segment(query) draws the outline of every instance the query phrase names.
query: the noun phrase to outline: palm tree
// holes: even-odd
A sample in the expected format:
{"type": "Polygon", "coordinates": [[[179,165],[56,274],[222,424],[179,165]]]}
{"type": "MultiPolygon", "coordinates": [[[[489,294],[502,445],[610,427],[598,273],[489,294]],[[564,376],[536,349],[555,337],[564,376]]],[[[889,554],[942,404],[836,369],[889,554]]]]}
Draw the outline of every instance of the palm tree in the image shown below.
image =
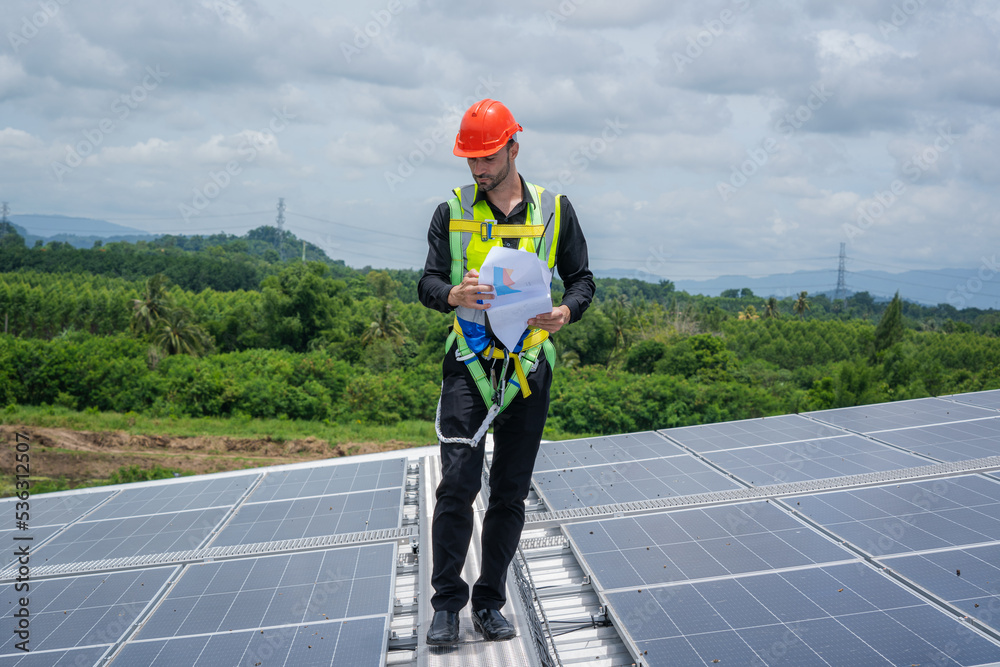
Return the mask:
{"type": "Polygon", "coordinates": [[[156,327],[159,320],[171,309],[172,301],[167,291],[169,280],[164,274],[160,273],[147,279],[141,298],[132,300],[133,313],[131,322],[133,331],[140,333],[152,332],[156,327]]]}
{"type": "Polygon", "coordinates": [[[604,309],[604,313],[610,322],[614,333],[615,340],[611,355],[612,357],[619,349],[624,349],[627,345],[627,334],[633,320],[629,301],[626,295],[620,294],[607,304],[604,309]]]}
{"type": "Polygon", "coordinates": [[[180,307],[169,310],[160,317],[153,332],[153,342],[169,354],[187,354],[196,355],[208,351],[213,347],[211,337],[198,325],[193,320],[192,314],[187,308],[180,307]]]}
{"type": "Polygon", "coordinates": [[[801,291],[796,301],[794,302],[793,307],[794,311],[798,314],[801,320],[804,316],[804,312],[809,309],[809,303],[807,299],[807,291],[801,291]]]}
{"type": "Polygon", "coordinates": [[[764,308],[764,319],[777,319],[780,315],[780,313],[777,299],[772,296],[766,302],[764,308]]]}
{"type": "Polygon", "coordinates": [[[362,335],[362,343],[366,346],[379,340],[385,340],[391,343],[396,348],[400,347],[405,341],[405,336],[409,333],[405,325],[393,311],[388,301],[383,301],[381,307],[376,313],[375,318],[362,335]]]}
{"type": "Polygon", "coordinates": [[[739,311],[738,316],[738,320],[756,320],[761,317],[757,314],[756,308],[752,305],[747,305],[744,311],[739,311]]]}

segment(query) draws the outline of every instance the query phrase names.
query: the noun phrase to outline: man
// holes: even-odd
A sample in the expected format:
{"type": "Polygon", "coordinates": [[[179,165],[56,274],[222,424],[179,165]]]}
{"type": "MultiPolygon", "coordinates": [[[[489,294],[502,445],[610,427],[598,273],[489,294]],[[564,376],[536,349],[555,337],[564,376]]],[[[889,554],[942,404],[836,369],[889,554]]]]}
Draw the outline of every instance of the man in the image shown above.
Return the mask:
{"type": "Polygon", "coordinates": [[[437,490],[432,532],[434,616],[426,637],[429,645],[454,645],[459,639],[458,613],[470,600],[469,587],[461,577],[473,529],[473,504],[481,485],[486,429],[494,426],[494,451],[490,474],[490,499],[483,521],[481,574],[470,592],[474,626],[488,640],[511,639],[516,631],[500,612],[506,601],[505,576],[518,544],[524,522],[524,504],[547,413],[555,352],[547,335],[580,318],[595,294],[586,243],[573,208],[565,198],[523,181],[514,163],[519,151],[515,133],[522,130],[504,104],[487,98],[473,105],[463,116],[453,153],[466,159],[475,183],[454,190],[455,197],[436,208],[428,232],[429,252],[417,292],[423,305],[445,312],[456,311],[455,326],[446,346],[437,427],[441,450],[442,478],[437,490]],[[479,284],[478,270],[490,248],[502,246],[533,252],[558,272],[566,288],[561,304],[531,319],[519,345],[508,351],[494,338],[485,315],[495,294],[491,286],[479,284]]]}

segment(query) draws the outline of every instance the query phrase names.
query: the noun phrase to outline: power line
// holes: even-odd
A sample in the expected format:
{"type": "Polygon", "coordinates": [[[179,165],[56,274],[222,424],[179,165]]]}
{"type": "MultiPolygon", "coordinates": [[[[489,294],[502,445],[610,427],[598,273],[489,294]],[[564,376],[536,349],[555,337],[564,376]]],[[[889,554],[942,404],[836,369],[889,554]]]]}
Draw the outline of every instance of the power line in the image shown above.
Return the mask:
{"type": "Polygon", "coordinates": [[[851,262],[859,262],[876,266],[881,266],[887,268],[894,268],[909,272],[922,273],[939,277],[948,277],[960,280],[967,280],[970,276],[958,276],[931,271],[918,269],[914,269],[865,260],[855,258],[851,258],[851,262]]]}
{"type": "Polygon", "coordinates": [[[415,237],[409,236],[392,232],[384,231],[376,228],[368,227],[363,227],[303,214],[300,213],[290,212],[289,215],[300,217],[316,221],[340,226],[358,230],[368,233],[376,233],[395,237],[425,242],[427,238],[415,237]]]}

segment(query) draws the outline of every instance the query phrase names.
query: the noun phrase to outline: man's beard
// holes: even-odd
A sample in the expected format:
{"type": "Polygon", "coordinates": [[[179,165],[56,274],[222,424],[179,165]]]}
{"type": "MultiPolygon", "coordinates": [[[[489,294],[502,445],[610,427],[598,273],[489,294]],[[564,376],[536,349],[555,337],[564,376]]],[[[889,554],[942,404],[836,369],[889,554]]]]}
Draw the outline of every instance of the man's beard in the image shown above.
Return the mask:
{"type": "Polygon", "coordinates": [[[503,169],[499,173],[484,184],[480,186],[484,192],[488,192],[492,190],[505,180],[509,174],[510,170],[510,160],[508,158],[503,169]]]}

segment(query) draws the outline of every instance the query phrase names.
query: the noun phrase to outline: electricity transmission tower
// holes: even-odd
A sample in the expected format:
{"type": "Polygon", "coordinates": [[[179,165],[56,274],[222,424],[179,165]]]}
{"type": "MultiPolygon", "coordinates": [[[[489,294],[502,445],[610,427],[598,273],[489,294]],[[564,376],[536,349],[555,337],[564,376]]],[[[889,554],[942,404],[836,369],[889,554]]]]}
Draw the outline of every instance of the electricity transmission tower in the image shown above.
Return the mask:
{"type": "Polygon", "coordinates": [[[846,243],[840,242],[840,248],[839,263],[837,284],[834,299],[843,299],[846,295],[846,285],[845,281],[846,265],[846,243]]]}
{"type": "Polygon", "coordinates": [[[0,221],[0,239],[5,238],[7,232],[9,221],[8,222],[9,207],[8,202],[4,201],[0,207],[0,215],[2,215],[2,221],[0,221]]]}
{"type": "Polygon", "coordinates": [[[279,258],[283,261],[284,259],[283,246],[283,236],[285,219],[284,214],[285,209],[284,198],[279,198],[277,209],[276,225],[277,229],[276,248],[279,254],[279,258]]]}

